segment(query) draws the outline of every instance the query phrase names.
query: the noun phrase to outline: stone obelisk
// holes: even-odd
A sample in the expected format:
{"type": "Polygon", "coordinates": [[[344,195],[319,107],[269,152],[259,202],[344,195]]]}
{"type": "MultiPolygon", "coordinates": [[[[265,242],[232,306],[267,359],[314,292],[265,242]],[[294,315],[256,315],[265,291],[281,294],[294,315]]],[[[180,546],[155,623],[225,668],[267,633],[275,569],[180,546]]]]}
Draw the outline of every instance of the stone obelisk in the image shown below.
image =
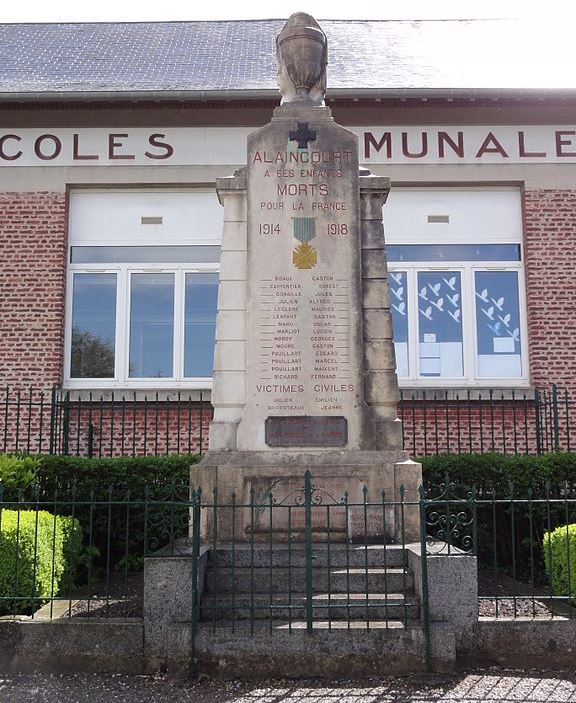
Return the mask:
{"type": "MultiPolygon", "coordinates": [[[[299,12],[290,18],[276,40],[281,105],[275,109],[271,122],[248,136],[247,167],[217,182],[218,197],[224,208],[224,221],[212,397],[214,412],[208,453],[193,471],[193,485],[201,485],[204,491],[216,489],[222,500],[233,492],[239,501],[251,495],[271,495],[278,501],[302,484],[305,471],[310,468],[315,483],[339,500],[346,492],[350,501],[361,500],[366,486],[368,500],[399,499],[399,486],[404,484],[406,500],[416,499],[422,471],[402,449],[400,422],[397,418],[398,392],[381,210],[389,190],[389,180],[359,169],[357,137],[334,122],[329,108],[324,105],[328,40],[312,16],[299,12]]],[[[398,531],[396,510],[391,509],[385,521],[374,520],[370,530],[394,536],[398,531]]],[[[417,519],[408,513],[405,538],[417,537],[417,519]]],[[[224,516],[219,527],[220,535],[231,529],[224,516]]],[[[243,539],[243,525],[236,525],[236,539],[243,539]]]]}

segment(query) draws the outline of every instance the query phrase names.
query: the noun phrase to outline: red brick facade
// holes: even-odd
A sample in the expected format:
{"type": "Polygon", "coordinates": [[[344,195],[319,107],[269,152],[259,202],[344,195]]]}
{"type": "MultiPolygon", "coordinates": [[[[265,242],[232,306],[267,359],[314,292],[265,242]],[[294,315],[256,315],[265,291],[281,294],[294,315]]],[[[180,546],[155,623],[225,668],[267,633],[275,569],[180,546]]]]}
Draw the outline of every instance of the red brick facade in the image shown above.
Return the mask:
{"type": "Polygon", "coordinates": [[[525,207],[524,217],[525,269],[527,296],[530,374],[532,385],[543,386],[555,383],[572,391],[576,389],[576,190],[526,189],[524,201],[525,207]]]}
{"type": "Polygon", "coordinates": [[[0,383],[23,387],[30,385],[45,387],[60,382],[63,363],[63,342],[66,258],[67,211],[65,194],[50,192],[0,193],[0,260],[2,264],[0,283],[0,383]]]}
{"type": "MultiPolygon", "coordinates": [[[[0,336],[0,384],[23,389],[30,387],[48,389],[62,379],[67,235],[67,207],[65,193],[0,193],[0,257],[2,262],[0,336]]],[[[569,391],[571,399],[576,396],[576,190],[528,189],[524,195],[524,248],[529,337],[528,342],[531,382],[536,387],[547,388],[553,383],[569,391]]],[[[536,450],[537,421],[532,403],[520,400],[513,406],[509,398],[503,403],[484,395],[482,404],[466,402],[464,390],[461,402],[430,399],[425,408],[421,400],[410,401],[411,393],[406,391],[403,408],[405,445],[414,455],[442,451],[536,450]]],[[[97,405],[89,423],[83,407],[79,433],[73,404],[68,418],[70,451],[87,453],[87,425],[92,424],[93,453],[157,453],[205,449],[210,413],[183,402],[179,411],[174,404],[158,413],[151,407],[145,422],[143,404],[111,419],[105,407],[101,422],[97,405]]],[[[35,402],[30,425],[26,391],[22,393],[22,403],[5,405],[0,420],[0,449],[23,449],[42,423],[41,450],[47,451],[50,431],[50,403],[48,390],[43,411],[35,402]],[[17,447],[15,443],[16,421],[20,426],[17,447]]],[[[559,422],[562,446],[569,430],[562,396],[559,422]]],[[[33,437],[32,447],[38,448],[38,436],[33,437]]]]}

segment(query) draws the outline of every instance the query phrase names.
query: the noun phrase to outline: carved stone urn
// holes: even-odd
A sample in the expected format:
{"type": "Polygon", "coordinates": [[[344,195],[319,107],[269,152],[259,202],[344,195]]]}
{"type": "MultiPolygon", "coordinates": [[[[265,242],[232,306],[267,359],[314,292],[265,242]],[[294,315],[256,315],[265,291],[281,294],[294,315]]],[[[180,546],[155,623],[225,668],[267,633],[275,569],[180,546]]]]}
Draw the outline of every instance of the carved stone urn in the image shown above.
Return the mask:
{"type": "Polygon", "coordinates": [[[326,35],[312,16],[305,13],[295,13],[289,19],[276,39],[280,89],[284,102],[311,102],[315,104],[322,104],[326,86],[327,41],[326,35]]]}

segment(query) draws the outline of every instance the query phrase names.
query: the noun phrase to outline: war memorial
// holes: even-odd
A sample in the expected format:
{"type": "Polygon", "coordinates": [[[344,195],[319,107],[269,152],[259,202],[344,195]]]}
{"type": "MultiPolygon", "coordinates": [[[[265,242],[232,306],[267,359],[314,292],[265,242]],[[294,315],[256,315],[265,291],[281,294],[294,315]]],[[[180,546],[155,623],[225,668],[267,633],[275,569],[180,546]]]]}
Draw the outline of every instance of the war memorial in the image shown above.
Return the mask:
{"type": "MultiPolygon", "coordinates": [[[[3,366],[0,423],[4,454],[26,451],[66,465],[85,461],[120,479],[99,492],[70,478],[70,497],[51,474],[56,492],[45,505],[29,484],[24,502],[38,524],[39,507],[82,522],[85,552],[77,569],[53,571],[43,595],[37,594],[35,539],[29,590],[18,596],[11,583],[0,599],[0,674],[36,668],[253,678],[352,677],[447,669],[483,660],[508,665],[572,663],[576,621],[569,591],[548,579],[544,535],[562,529],[567,546],[554,563],[567,563],[574,502],[562,473],[573,442],[574,334],[573,278],[576,140],[572,75],[564,74],[556,92],[526,67],[534,57],[526,35],[506,21],[321,21],[299,11],[288,20],[0,26],[1,102],[0,167],[6,322],[0,342],[3,366]],[[505,492],[477,491],[467,470],[480,464],[505,492]],[[523,494],[507,479],[526,458],[534,482],[523,494]],[[522,60],[489,66],[483,59],[513,44],[522,60]],[[541,481],[548,467],[563,482],[555,499],[541,481]],[[460,465],[459,484],[439,474],[451,460],[460,465]],[[462,65],[443,50],[457,37],[462,65]],[[62,45],[79,61],[62,61],[62,45]],[[133,467],[129,482],[123,473],[127,456],[133,467]]],[[[23,496],[0,488],[0,518],[23,496]]],[[[15,555],[21,564],[17,522],[15,555]]],[[[76,560],[71,529],[69,559],[76,560]]]]}
{"type": "Polygon", "coordinates": [[[422,576],[421,527],[421,467],[404,452],[397,413],[398,391],[382,213],[390,187],[389,179],[359,168],[357,137],[334,121],[323,101],[326,84],[327,40],[320,26],[309,14],[295,13],[276,39],[281,105],[275,109],[271,122],[248,136],[246,167],[216,182],[224,216],[212,399],[214,410],[207,455],[191,469],[192,507],[190,539],[179,546],[181,559],[148,559],[145,596],[148,653],[179,660],[192,644],[192,660],[214,675],[269,676],[337,675],[344,665],[355,675],[406,670],[450,666],[457,643],[466,643],[476,595],[474,556],[465,555],[450,569],[465,590],[458,593],[446,581],[448,555],[441,548],[430,564],[431,578],[422,576]],[[452,620],[438,632],[419,607],[422,589],[434,593],[434,618],[452,620]],[[191,627],[182,622],[182,612],[191,613],[191,627]]]}
{"type": "MultiPolygon", "coordinates": [[[[315,488],[326,490],[339,502],[347,493],[350,503],[360,503],[366,486],[368,501],[379,500],[383,490],[391,501],[399,499],[400,484],[414,501],[421,481],[421,470],[402,449],[401,428],[397,417],[398,393],[382,214],[391,183],[359,167],[357,136],[335,123],[323,99],[326,87],[327,40],[319,25],[309,16],[299,12],[289,20],[276,41],[282,104],[276,108],[271,122],[248,136],[247,167],[216,182],[224,217],[212,400],[215,415],[210,427],[209,451],[192,477],[203,489],[248,499],[251,491],[279,502],[302,485],[306,470],[313,474],[315,488]]],[[[382,515],[372,516],[371,535],[400,537],[393,511],[388,511],[385,526],[382,515]]],[[[406,538],[418,538],[415,516],[406,524],[406,538]]],[[[245,525],[236,524],[240,540],[245,525]]]]}

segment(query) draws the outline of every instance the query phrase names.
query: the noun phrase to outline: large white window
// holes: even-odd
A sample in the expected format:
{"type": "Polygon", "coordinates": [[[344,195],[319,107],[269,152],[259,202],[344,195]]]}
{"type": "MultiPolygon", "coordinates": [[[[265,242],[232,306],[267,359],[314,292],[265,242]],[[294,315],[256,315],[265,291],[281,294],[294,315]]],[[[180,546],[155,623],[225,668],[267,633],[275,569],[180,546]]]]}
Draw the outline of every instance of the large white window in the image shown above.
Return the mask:
{"type": "Polygon", "coordinates": [[[209,388],[211,384],[218,284],[221,226],[221,210],[213,191],[90,191],[72,192],[70,202],[70,235],[66,332],[65,381],[68,388],[168,388],[172,387],[209,388]]]}
{"type": "Polygon", "coordinates": [[[398,376],[401,386],[491,386],[522,385],[528,382],[523,268],[522,263],[520,198],[518,189],[400,189],[392,191],[384,212],[385,216],[390,289],[398,376]]]}

